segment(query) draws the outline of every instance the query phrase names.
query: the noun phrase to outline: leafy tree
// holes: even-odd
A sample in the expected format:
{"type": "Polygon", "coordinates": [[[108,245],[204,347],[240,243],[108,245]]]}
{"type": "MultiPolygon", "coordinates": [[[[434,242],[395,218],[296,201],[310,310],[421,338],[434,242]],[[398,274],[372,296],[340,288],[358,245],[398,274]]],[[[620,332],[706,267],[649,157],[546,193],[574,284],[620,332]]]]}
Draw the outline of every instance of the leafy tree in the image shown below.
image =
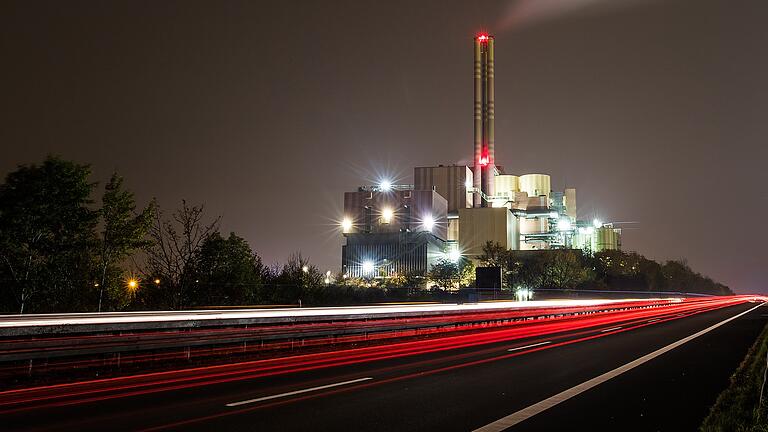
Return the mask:
{"type": "Polygon", "coordinates": [[[475,266],[471,260],[462,258],[459,264],[459,272],[458,279],[460,287],[467,287],[472,286],[475,282],[475,266]]]}
{"type": "Polygon", "coordinates": [[[156,206],[154,201],[136,215],[136,205],[134,195],[123,188],[124,179],[115,173],[106,186],[102,199],[102,207],[99,212],[102,219],[102,229],[99,235],[98,248],[99,292],[98,311],[102,310],[103,295],[105,290],[109,293],[113,293],[114,298],[121,290],[121,272],[117,266],[136,250],[150,245],[146,238],[156,206]]]}
{"type": "Polygon", "coordinates": [[[214,232],[205,239],[200,248],[199,255],[195,261],[194,276],[195,282],[189,292],[189,303],[194,306],[213,305],[237,305],[252,304],[261,300],[260,291],[264,283],[266,269],[259,256],[252,251],[246,240],[232,233],[226,238],[222,237],[220,233],[214,232]]]}
{"type": "Polygon", "coordinates": [[[446,259],[439,259],[432,267],[428,273],[427,277],[429,281],[439,288],[448,289],[454,287],[459,275],[459,269],[458,264],[446,259]]]}
{"type": "Polygon", "coordinates": [[[581,251],[571,250],[554,250],[544,254],[545,272],[546,282],[549,287],[560,289],[574,289],[580,284],[588,279],[590,275],[588,270],[584,266],[581,261],[581,251]]]}
{"type": "Polygon", "coordinates": [[[206,224],[203,220],[204,206],[190,206],[182,199],[182,206],[172,214],[170,219],[163,219],[163,213],[159,208],[154,213],[154,219],[150,227],[149,234],[152,241],[150,245],[145,248],[146,256],[146,266],[144,272],[150,279],[157,279],[161,281],[162,290],[148,290],[143,301],[153,304],[157,307],[169,307],[182,308],[185,303],[186,290],[195,282],[192,275],[202,244],[209,236],[218,231],[219,217],[206,224]]]}
{"type": "Polygon", "coordinates": [[[474,278],[474,265],[468,259],[462,259],[456,262],[446,259],[439,259],[432,267],[426,278],[436,286],[445,289],[450,289],[471,284],[474,278]]]}
{"type": "Polygon", "coordinates": [[[506,258],[507,261],[505,265],[508,270],[504,273],[505,286],[509,289],[513,290],[521,286],[531,289],[544,288],[546,284],[546,264],[543,258],[542,251],[508,251],[506,258]]]}
{"type": "Polygon", "coordinates": [[[484,266],[505,268],[508,263],[510,251],[504,248],[503,246],[496,242],[487,241],[483,247],[483,252],[478,259],[482,262],[484,266]]]}
{"type": "Polygon", "coordinates": [[[91,201],[89,197],[94,185],[88,181],[91,172],[89,166],[63,160],[56,157],[49,157],[40,165],[25,165],[8,174],[0,189],[0,262],[2,266],[2,290],[13,305],[6,305],[23,313],[30,310],[43,312],[82,309],[87,303],[89,291],[92,285],[90,281],[93,265],[90,249],[97,217],[97,212],[89,208],[91,201]],[[34,303],[35,298],[46,299],[34,303]]]}
{"type": "Polygon", "coordinates": [[[284,304],[291,304],[302,301],[302,303],[311,302],[316,298],[316,292],[323,286],[324,274],[315,266],[310,264],[299,252],[290,256],[287,262],[279,270],[273,280],[271,298],[275,303],[284,304]]]}

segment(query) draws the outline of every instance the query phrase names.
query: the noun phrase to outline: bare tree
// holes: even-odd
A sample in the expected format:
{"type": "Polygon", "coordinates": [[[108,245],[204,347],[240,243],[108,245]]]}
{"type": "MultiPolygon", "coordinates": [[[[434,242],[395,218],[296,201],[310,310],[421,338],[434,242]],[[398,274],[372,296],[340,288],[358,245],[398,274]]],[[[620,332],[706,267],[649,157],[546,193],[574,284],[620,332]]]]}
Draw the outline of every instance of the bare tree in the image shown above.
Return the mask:
{"type": "Polygon", "coordinates": [[[207,237],[218,231],[220,216],[209,223],[203,221],[204,205],[190,206],[182,199],[182,206],[172,214],[170,219],[164,219],[162,211],[157,211],[149,233],[153,243],[145,249],[147,255],[144,273],[148,276],[158,281],[158,288],[163,290],[165,295],[171,295],[167,304],[171,307],[180,308],[184,307],[184,299],[185,293],[190,284],[195,283],[190,277],[201,246],[207,237]]]}

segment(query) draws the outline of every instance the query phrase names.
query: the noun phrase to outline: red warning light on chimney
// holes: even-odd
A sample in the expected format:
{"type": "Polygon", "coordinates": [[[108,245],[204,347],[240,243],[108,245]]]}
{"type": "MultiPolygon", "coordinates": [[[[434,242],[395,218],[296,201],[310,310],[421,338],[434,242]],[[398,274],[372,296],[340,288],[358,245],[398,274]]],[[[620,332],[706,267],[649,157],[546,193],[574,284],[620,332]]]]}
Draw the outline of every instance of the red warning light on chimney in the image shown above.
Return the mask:
{"type": "Polygon", "coordinates": [[[478,35],[477,39],[482,42],[483,42],[487,41],[489,37],[485,34],[480,34],[482,35],[478,35]]]}

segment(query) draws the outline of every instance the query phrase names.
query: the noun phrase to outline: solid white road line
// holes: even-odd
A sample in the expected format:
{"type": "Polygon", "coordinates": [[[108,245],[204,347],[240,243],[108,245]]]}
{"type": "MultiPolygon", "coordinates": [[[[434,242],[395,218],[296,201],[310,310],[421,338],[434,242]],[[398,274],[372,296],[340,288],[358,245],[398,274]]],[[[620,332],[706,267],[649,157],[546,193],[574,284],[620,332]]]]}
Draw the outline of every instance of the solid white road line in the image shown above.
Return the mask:
{"type": "Polygon", "coordinates": [[[371,376],[363,378],[347,381],[316,387],[300,390],[280,394],[262,397],[253,399],[230,403],[226,404],[227,407],[232,407],[274,399],[306,393],[331,388],[346,385],[374,379],[371,376]]]}
{"type": "Polygon", "coordinates": [[[692,340],[744,315],[763,305],[761,304],[731,317],[689,336],[668,345],[633,361],[596,377],[532,405],[477,429],[473,432],[495,432],[502,431],[563,402],[575,396],[647,362],[692,340]]]}
{"type": "Polygon", "coordinates": [[[652,319],[647,321],[649,323],[655,322],[661,320],[659,319],[652,319]]]}
{"type": "Polygon", "coordinates": [[[623,327],[618,326],[620,327],[615,327],[607,329],[601,330],[601,332],[607,332],[620,329],[623,327]]]}
{"type": "Polygon", "coordinates": [[[543,342],[514,348],[508,349],[509,352],[525,349],[548,344],[552,342],[550,341],[545,341],[547,342],[543,342]]]}

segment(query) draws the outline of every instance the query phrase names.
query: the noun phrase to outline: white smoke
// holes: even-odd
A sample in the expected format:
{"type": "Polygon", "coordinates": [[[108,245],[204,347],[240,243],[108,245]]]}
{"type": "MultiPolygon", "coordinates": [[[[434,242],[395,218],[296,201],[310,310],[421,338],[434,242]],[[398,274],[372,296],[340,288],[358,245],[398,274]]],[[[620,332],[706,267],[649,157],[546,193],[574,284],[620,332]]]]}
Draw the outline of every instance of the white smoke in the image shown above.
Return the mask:
{"type": "Polygon", "coordinates": [[[623,7],[638,3],[645,0],[512,0],[508,6],[498,27],[499,31],[522,27],[574,13],[587,12],[601,12],[623,7]]]}

